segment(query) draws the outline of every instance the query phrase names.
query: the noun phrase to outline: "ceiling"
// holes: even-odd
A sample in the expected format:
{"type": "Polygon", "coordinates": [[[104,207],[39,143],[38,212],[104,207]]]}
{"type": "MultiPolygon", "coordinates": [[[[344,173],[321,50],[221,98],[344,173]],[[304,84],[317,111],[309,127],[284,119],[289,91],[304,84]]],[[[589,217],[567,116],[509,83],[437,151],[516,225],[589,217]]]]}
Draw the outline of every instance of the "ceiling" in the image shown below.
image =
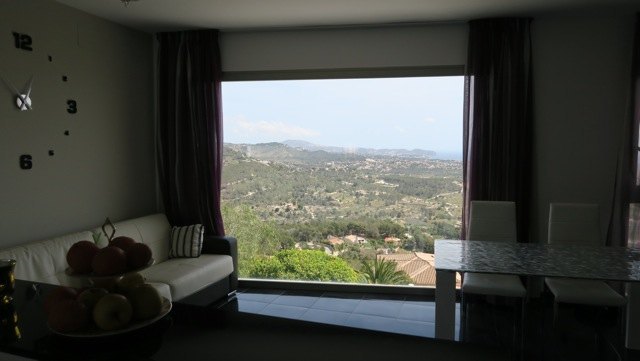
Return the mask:
{"type": "Polygon", "coordinates": [[[202,28],[215,28],[223,30],[238,30],[295,27],[315,27],[462,21],[476,18],[506,16],[532,16],[548,12],[565,11],[602,11],[606,9],[640,9],[639,0],[132,0],[126,8],[120,0],[56,0],[56,1],[126,26],[150,32],[202,28]]]}

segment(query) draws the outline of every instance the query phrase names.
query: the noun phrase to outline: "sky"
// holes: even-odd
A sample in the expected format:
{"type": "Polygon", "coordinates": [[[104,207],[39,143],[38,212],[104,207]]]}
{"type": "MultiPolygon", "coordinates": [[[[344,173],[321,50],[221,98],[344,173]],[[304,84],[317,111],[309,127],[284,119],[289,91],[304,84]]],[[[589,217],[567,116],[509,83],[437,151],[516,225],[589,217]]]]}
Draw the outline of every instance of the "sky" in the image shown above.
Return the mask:
{"type": "Polygon", "coordinates": [[[251,81],[222,82],[224,134],[224,142],[250,144],[291,140],[304,140],[318,145],[348,147],[418,149],[431,150],[441,153],[462,153],[463,76],[446,77],[305,80],[251,81]]]}

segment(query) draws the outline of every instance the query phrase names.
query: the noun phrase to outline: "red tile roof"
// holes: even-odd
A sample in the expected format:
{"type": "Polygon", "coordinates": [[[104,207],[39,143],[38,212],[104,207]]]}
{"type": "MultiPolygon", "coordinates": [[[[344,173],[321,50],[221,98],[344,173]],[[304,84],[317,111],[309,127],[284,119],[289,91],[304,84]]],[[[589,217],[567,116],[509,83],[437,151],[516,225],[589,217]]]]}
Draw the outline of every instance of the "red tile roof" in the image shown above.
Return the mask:
{"type": "MultiPolygon", "coordinates": [[[[436,273],[434,265],[435,263],[433,254],[418,252],[412,252],[410,253],[398,253],[385,255],[383,254],[377,256],[381,259],[391,260],[396,262],[396,269],[399,270],[405,271],[414,282],[415,285],[426,286],[435,286],[436,282],[436,273]]],[[[460,287],[460,277],[457,273],[456,278],[456,286],[460,287]]]]}

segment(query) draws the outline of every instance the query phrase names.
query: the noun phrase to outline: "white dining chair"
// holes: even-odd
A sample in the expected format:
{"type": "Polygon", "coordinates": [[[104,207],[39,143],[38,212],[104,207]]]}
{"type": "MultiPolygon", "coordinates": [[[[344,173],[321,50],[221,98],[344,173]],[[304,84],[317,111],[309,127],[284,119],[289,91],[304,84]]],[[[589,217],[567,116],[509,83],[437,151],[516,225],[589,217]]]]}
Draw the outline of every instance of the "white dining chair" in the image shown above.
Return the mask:
{"type": "MultiPolygon", "coordinates": [[[[548,243],[569,245],[577,247],[586,246],[605,246],[600,227],[600,221],[599,208],[597,204],[577,203],[551,203],[550,207],[548,231],[548,243]]],[[[553,326],[555,331],[557,322],[560,304],[564,304],[609,307],[619,308],[626,304],[626,299],[609,286],[605,281],[545,277],[545,283],[554,297],[553,326]]]]}
{"type": "MultiPolygon", "coordinates": [[[[517,242],[516,207],[515,202],[503,201],[471,201],[470,216],[467,241],[486,241],[517,242]]],[[[520,299],[519,306],[515,305],[514,320],[514,341],[519,333],[523,333],[524,319],[524,304],[526,297],[526,290],[519,276],[515,275],[476,273],[466,272],[464,276],[461,288],[462,292],[462,312],[465,317],[465,332],[467,327],[467,307],[468,300],[472,295],[491,296],[497,296],[520,299]],[[519,307],[520,330],[518,332],[516,313],[519,307]]]]}

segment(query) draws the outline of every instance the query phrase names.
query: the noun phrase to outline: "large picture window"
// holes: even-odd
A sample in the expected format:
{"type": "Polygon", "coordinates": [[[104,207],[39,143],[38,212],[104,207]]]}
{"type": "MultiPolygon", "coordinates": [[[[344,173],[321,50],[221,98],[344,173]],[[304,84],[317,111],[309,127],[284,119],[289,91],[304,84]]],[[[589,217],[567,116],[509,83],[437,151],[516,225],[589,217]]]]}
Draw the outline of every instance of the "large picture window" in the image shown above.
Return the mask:
{"type": "Polygon", "coordinates": [[[433,243],[435,239],[459,239],[462,202],[462,126],[463,76],[347,79],[254,81],[229,81],[223,83],[224,151],[222,203],[225,228],[238,239],[240,277],[251,278],[435,286],[433,243]]]}

